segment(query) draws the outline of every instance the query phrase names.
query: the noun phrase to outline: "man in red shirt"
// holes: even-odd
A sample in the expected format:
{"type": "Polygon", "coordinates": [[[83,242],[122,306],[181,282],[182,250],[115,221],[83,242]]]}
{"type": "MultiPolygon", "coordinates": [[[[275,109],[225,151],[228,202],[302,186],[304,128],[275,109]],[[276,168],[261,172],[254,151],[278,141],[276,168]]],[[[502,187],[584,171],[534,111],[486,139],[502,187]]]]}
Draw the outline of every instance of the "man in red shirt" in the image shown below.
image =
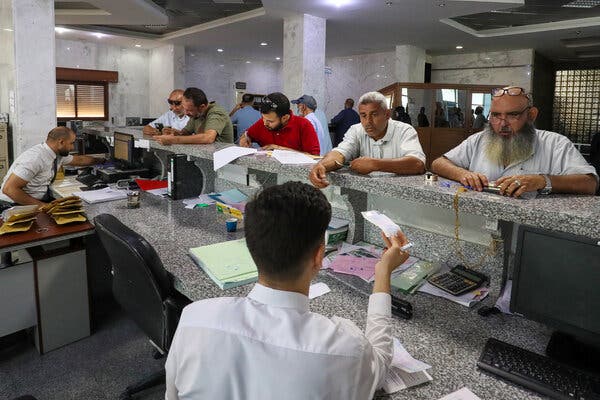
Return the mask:
{"type": "Polygon", "coordinates": [[[264,150],[285,149],[289,149],[316,155],[320,155],[320,148],[317,135],[310,121],[302,117],[294,116],[291,110],[289,99],[281,93],[276,92],[268,95],[263,99],[260,108],[262,119],[258,121],[250,127],[240,139],[239,145],[245,147],[250,147],[253,141],[258,143],[264,150]]]}

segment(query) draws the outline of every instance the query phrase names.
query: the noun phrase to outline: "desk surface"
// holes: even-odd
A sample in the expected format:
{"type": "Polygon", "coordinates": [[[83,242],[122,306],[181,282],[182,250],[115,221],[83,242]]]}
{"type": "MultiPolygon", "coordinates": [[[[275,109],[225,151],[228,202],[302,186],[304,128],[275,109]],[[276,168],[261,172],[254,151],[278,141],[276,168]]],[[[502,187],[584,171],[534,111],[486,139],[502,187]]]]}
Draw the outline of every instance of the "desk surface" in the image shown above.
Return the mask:
{"type": "Polygon", "coordinates": [[[63,225],[59,225],[48,215],[44,213],[39,213],[36,218],[32,227],[28,231],[2,235],[0,237],[0,251],[4,252],[9,251],[13,251],[29,247],[40,245],[87,235],[93,232],[94,227],[90,222],[75,223],[63,225]]]}
{"type": "MultiPolygon", "coordinates": [[[[423,294],[404,297],[413,303],[415,315],[410,321],[393,318],[393,332],[413,356],[434,366],[431,373],[435,380],[429,384],[391,395],[390,399],[404,399],[427,400],[436,399],[466,385],[482,399],[538,399],[542,397],[482,373],[476,368],[476,362],[487,338],[492,336],[538,352],[543,352],[551,332],[539,324],[519,317],[504,315],[496,315],[486,318],[479,316],[476,307],[471,309],[434,297],[423,294]]],[[[122,200],[85,206],[90,218],[102,213],[113,214],[129,227],[143,236],[153,245],[168,271],[174,276],[177,289],[193,300],[224,296],[245,296],[253,286],[248,285],[223,291],[218,288],[203,271],[196,266],[187,254],[188,248],[240,238],[244,232],[226,233],[224,217],[216,212],[213,207],[186,210],[181,202],[142,193],[140,209],[126,209],[126,200],[122,200]]],[[[335,315],[353,320],[359,327],[364,328],[366,322],[367,296],[340,282],[347,277],[321,272],[317,280],[327,283],[333,292],[310,301],[310,310],[330,317],[335,315]]],[[[489,305],[498,293],[500,270],[493,278],[492,294],[483,303],[489,305]]]]}

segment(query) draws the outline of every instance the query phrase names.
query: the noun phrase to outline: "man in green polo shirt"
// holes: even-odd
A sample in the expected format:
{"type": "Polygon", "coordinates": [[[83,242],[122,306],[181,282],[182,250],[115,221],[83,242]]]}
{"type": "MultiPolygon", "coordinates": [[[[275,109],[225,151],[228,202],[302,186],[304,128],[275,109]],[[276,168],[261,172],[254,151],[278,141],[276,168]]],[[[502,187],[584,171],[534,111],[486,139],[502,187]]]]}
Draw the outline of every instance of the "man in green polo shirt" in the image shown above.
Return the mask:
{"type": "Polygon", "coordinates": [[[163,145],[178,144],[208,144],[216,142],[233,143],[233,127],[227,111],[221,107],[214,103],[209,104],[205,93],[200,89],[192,87],[186,89],[183,95],[183,104],[185,112],[190,118],[186,126],[180,131],[173,129],[173,134],[169,135],[157,135],[152,138],[163,145]]]}

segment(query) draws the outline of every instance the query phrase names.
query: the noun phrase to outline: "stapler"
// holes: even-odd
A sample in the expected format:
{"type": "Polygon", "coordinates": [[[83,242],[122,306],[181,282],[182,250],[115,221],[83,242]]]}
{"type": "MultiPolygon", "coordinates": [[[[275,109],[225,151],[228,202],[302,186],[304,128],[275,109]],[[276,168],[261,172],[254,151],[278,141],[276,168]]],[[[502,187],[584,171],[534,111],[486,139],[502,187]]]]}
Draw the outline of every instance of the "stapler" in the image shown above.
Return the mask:
{"type": "Polygon", "coordinates": [[[413,308],[411,303],[405,300],[400,299],[396,297],[392,296],[391,298],[392,306],[392,315],[405,319],[411,319],[413,315],[413,308]]]}

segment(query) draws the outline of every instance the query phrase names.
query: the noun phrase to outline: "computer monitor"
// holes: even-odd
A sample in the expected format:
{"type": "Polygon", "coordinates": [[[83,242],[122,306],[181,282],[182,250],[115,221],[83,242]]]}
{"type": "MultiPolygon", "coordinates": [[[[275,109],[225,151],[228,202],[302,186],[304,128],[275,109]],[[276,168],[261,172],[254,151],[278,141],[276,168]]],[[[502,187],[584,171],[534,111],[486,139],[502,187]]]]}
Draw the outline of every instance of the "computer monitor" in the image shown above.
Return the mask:
{"type": "MultiPolygon", "coordinates": [[[[572,352],[556,347],[566,343],[564,338],[573,337],[576,341],[568,340],[572,343],[577,343],[577,348],[588,348],[579,355],[586,358],[600,349],[600,243],[595,239],[521,225],[518,235],[511,301],[511,311],[521,314],[529,319],[540,322],[558,331],[560,339],[552,338],[546,351],[549,356],[572,352]]],[[[586,364],[588,360],[563,360],[586,364]]]]}
{"type": "Polygon", "coordinates": [[[134,142],[134,136],[130,134],[115,132],[114,135],[114,150],[113,157],[120,165],[122,169],[132,166],[133,162],[134,142]]]}

